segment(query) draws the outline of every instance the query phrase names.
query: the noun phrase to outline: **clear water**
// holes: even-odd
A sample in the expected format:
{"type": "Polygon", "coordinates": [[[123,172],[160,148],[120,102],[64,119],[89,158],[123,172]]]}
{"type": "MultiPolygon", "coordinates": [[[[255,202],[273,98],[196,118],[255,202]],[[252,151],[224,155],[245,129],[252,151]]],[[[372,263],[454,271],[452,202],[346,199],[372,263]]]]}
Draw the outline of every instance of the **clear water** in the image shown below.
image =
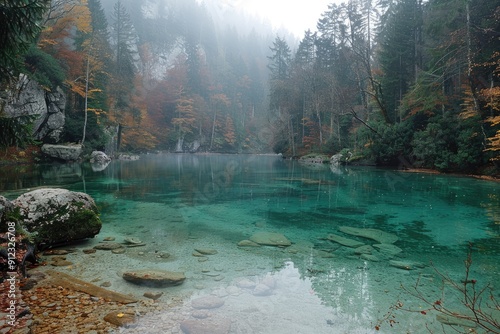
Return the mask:
{"type": "MultiPolygon", "coordinates": [[[[139,238],[148,245],[119,254],[99,251],[92,257],[81,254],[73,255],[74,266],[63,270],[94,282],[110,281],[114,290],[139,295],[152,289],[126,283],[119,275],[123,270],[144,268],[183,271],[188,279],[181,286],[165,288],[163,302],[184,301],[167,312],[152,315],[140,321],[138,327],[123,332],[177,333],[182,320],[190,317],[190,299],[209,294],[218,295],[226,301],[223,307],[213,310],[211,318],[223,317],[231,319],[231,333],[372,333],[379,324],[380,332],[403,333],[421,333],[427,327],[438,332],[442,330],[433,313],[425,314],[400,310],[394,313],[396,323],[390,325],[384,318],[396,302],[403,301],[404,307],[417,311],[426,309],[428,305],[407,293],[418,281],[420,294],[433,301],[442,298],[442,281],[436,269],[458,283],[465,277],[464,263],[469,242],[473,244],[473,262],[471,273],[479,288],[489,282],[494,289],[494,295],[499,301],[500,245],[500,184],[471,178],[401,172],[381,169],[354,167],[331,169],[327,166],[311,167],[274,156],[234,155],[144,155],[139,161],[113,161],[104,171],[94,172],[86,165],[41,166],[20,171],[5,171],[0,177],[1,194],[11,199],[30,188],[41,186],[55,186],[89,193],[100,207],[103,227],[99,236],[76,246],[87,249],[108,236],[114,236],[118,241],[127,236],[139,238]],[[404,250],[392,260],[416,261],[426,266],[409,271],[390,266],[388,257],[377,263],[362,259],[350,248],[325,240],[329,233],[340,234],[338,226],[378,229],[398,235],[399,240],[394,244],[404,250]],[[260,231],[279,232],[294,243],[288,248],[265,247],[239,248],[237,243],[260,231]],[[277,283],[268,296],[255,296],[251,290],[236,287],[243,277],[257,283],[267,278],[277,283]],[[210,248],[219,251],[204,262],[192,255],[195,248],[210,248]],[[169,258],[158,258],[160,251],[172,254],[169,258]]],[[[447,306],[455,310],[461,310],[460,299],[445,289],[447,306]]],[[[373,240],[346,236],[372,245],[373,240]]]]}

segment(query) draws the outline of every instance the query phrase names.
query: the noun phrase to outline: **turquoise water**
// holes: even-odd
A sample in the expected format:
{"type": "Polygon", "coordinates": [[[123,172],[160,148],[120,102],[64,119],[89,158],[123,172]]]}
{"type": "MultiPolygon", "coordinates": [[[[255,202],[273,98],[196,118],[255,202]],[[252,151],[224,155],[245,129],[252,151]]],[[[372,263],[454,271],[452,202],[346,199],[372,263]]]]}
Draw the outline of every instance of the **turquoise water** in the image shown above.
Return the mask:
{"type": "MultiPolygon", "coordinates": [[[[313,167],[282,159],[276,156],[167,154],[142,156],[139,161],[113,161],[104,171],[94,172],[88,165],[48,166],[4,174],[0,178],[1,193],[11,200],[29,187],[54,186],[90,193],[100,208],[103,227],[99,236],[78,246],[87,249],[109,235],[120,239],[130,235],[145,242],[146,246],[118,254],[99,252],[90,261],[82,255],[75,255],[76,266],[65,270],[92,281],[104,275],[115,290],[141,294],[148,289],[124,282],[118,275],[125,269],[151,268],[186,272],[187,279],[183,285],[166,289],[170,298],[185,298],[185,305],[166,314],[153,316],[129,331],[155,332],[150,324],[157,324],[158,333],[179,332],[179,323],[190,313],[189,300],[201,295],[214,294],[225,298],[225,306],[213,311],[214,315],[232,319],[231,333],[371,333],[378,324],[381,332],[418,333],[426,326],[439,332],[441,325],[431,313],[425,316],[417,312],[397,311],[393,327],[383,318],[397,301],[404,301],[405,307],[418,311],[426,309],[426,303],[409,295],[402,287],[410,288],[419,282],[421,294],[430,300],[440,299],[443,285],[437,270],[458,282],[464,277],[464,263],[469,243],[473,245],[473,263],[470,275],[481,284],[492,283],[498,301],[498,281],[500,269],[500,187],[498,183],[462,177],[413,173],[371,168],[351,167],[332,169],[327,166],[313,167]],[[337,229],[342,226],[378,229],[398,236],[396,244],[403,251],[393,256],[381,255],[379,263],[364,259],[352,249],[326,239],[332,233],[374,245],[373,240],[345,235],[337,229]],[[293,243],[290,247],[238,247],[237,243],[261,231],[282,233],[293,243]],[[277,283],[267,296],[258,296],[237,284],[242,278],[257,283],[263,281],[268,277],[277,283]],[[191,254],[196,247],[216,249],[218,253],[201,262],[191,254]],[[390,265],[391,260],[422,264],[413,270],[403,270],[390,265]],[[160,251],[171,254],[166,259],[156,256],[160,251]]],[[[459,298],[446,291],[448,305],[457,310],[461,308],[459,298]]]]}

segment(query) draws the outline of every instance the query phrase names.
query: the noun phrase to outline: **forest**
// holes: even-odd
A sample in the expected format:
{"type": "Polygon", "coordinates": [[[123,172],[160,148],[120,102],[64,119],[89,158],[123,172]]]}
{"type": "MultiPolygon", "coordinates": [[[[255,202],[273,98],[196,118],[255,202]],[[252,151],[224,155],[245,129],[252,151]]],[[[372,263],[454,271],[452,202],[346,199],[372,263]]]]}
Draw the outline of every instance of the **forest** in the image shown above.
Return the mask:
{"type": "MultiPolygon", "coordinates": [[[[0,91],[12,90],[21,73],[26,75],[49,91],[62,87],[67,97],[65,129],[61,141],[85,144],[86,151],[104,150],[114,129],[118,129],[117,150],[132,152],[168,151],[173,152],[281,153],[286,157],[298,157],[309,153],[340,154],[349,162],[413,168],[428,168],[446,172],[497,174],[500,163],[500,5],[494,0],[354,0],[331,4],[318,19],[316,31],[306,30],[300,41],[285,32],[274,33],[268,23],[212,1],[180,0],[47,0],[43,1],[11,0],[0,6],[2,16],[14,20],[0,20],[0,91]],[[16,16],[13,7],[21,4],[26,7],[25,14],[16,16]]],[[[0,147],[36,145],[30,136],[30,119],[5,117],[0,105],[0,147]]]]}

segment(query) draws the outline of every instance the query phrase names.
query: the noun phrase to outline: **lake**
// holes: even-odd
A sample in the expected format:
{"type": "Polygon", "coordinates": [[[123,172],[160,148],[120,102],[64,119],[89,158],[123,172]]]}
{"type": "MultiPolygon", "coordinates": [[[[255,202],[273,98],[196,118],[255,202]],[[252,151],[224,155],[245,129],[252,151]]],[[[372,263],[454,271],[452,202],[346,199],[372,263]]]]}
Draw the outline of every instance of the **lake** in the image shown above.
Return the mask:
{"type": "Polygon", "coordinates": [[[471,244],[473,262],[468,276],[478,291],[488,283],[494,288],[493,295],[499,301],[500,244],[500,184],[493,182],[463,177],[415,173],[364,167],[308,166],[273,155],[159,154],[142,156],[138,161],[113,161],[104,171],[94,171],[86,164],[27,166],[4,170],[0,177],[0,193],[11,200],[34,186],[61,187],[90,194],[99,206],[103,227],[98,237],[75,246],[79,248],[90,248],[106,237],[113,237],[120,241],[127,237],[140,238],[147,246],[128,249],[123,255],[99,250],[90,262],[83,253],[74,257],[81,265],[61,270],[90,281],[104,275],[112,284],[110,289],[142,296],[148,288],[131,284],[121,278],[119,273],[129,269],[159,269],[184,272],[187,278],[181,286],[164,288],[166,301],[175,298],[184,302],[162,313],[151,315],[139,320],[138,327],[119,331],[134,333],[179,333],[179,322],[191,315],[191,300],[211,294],[224,300],[224,305],[210,310],[207,319],[231,319],[231,333],[373,333],[379,325],[380,332],[419,333],[426,327],[438,332],[443,330],[434,313],[425,311],[436,301],[455,311],[465,311],[459,300],[464,296],[453,292],[452,282],[472,288],[471,284],[464,283],[467,252],[471,244]],[[262,246],[258,247],[238,246],[240,242],[262,232],[279,233],[292,242],[288,247],[262,246]],[[216,250],[217,254],[202,256],[195,253],[195,249],[216,250]],[[358,242],[356,247],[345,246],[344,239],[358,242]],[[381,243],[381,237],[395,238],[381,243]],[[403,309],[395,310],[399,302],[403,309]]]}

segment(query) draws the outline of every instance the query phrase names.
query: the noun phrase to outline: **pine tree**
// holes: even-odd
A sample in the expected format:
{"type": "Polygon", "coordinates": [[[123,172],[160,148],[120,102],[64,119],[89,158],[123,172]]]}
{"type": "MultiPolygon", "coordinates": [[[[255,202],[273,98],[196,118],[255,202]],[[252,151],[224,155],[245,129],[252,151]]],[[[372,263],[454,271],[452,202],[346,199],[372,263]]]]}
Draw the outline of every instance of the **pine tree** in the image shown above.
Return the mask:
{"type": "Polygon", "coordinates": [[[20,64],[20,55],[27,51],[30,46],[37,37],[41,31],[41,27],[39,24],[50,2],[49,0],[37,1],[14,0],[0,2],[0,84],[4,83],[7,79],[13,75],[13,70],[17,68],[20,64]]]}

